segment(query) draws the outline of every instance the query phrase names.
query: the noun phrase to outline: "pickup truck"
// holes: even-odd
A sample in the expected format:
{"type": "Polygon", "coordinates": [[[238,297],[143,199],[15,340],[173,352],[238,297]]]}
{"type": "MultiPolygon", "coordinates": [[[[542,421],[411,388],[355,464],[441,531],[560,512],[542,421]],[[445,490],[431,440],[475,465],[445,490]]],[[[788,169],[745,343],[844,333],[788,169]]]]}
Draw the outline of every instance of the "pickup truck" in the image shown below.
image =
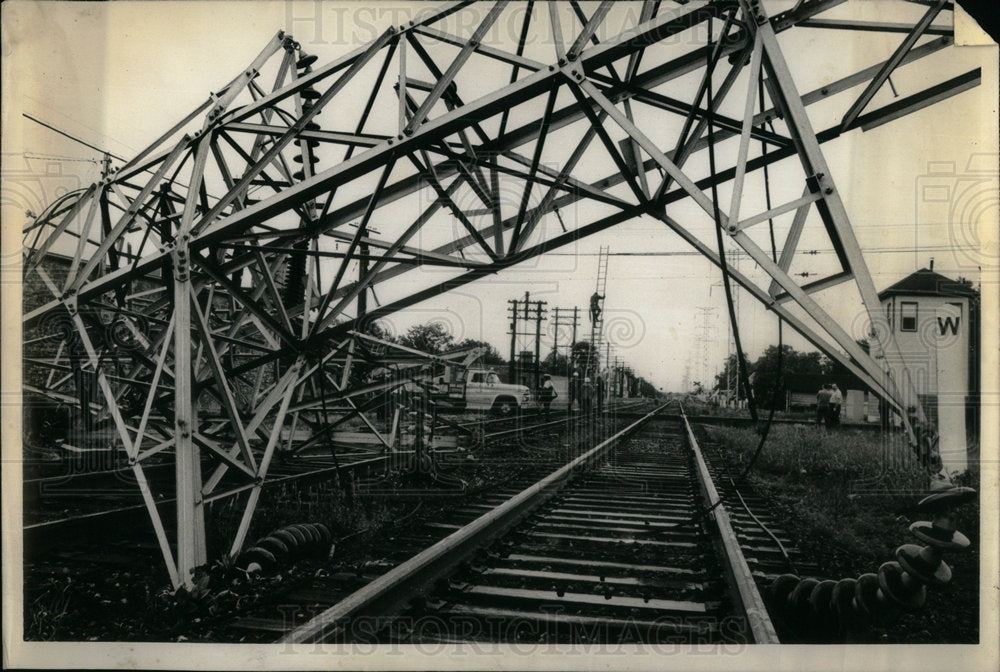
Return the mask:
{"type": "Polygon", "coordinates": [[[489,369],[471,368],[464,372],[464,377],[456,382],[448,383],[441,380],[437,381],[436,390],[440,398],[455,406],[470,410],[488,411],[503,416],[508,416],[520,411],[537,408],[538,402],[534,394],[524,385],[502,383],[497,373],[489,369]]]}

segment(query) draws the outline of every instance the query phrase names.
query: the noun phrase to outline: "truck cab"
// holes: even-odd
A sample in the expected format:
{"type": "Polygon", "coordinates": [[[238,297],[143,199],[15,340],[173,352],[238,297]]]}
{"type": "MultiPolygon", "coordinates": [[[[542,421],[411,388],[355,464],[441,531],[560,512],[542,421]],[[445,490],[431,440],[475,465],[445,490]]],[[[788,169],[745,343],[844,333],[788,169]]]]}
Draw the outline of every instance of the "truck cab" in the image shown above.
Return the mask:
{"type": "Polygon", "coordinates": [[[468,369],[466,377],[466,408],[470,410],[478,410],[491,411],[499,415],[506,416],[511,415],[518,411],[536,407],[537,403],[528,387],[521,385],[503,383],[496,371],[485,369],[468,369]]]}
{"type": "Polygon", "coordinates": [[[497,373],[491,369],[471,368],[465,372],[464,391],[465,409],[470,410],[490,411],[503,416],[507,416],[526,409],[537,408],[537,400],[527,386],[503,383],[497,373]]]}

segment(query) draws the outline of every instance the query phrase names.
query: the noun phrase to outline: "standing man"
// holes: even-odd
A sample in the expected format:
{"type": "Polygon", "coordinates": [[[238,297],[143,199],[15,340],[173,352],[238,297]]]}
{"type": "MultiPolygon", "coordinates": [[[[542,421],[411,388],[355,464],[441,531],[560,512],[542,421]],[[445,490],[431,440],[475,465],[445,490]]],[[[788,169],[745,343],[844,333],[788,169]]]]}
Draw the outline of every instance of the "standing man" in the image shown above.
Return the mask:
{"type": "Polygon", "coordinates": [[[567,413],[572,415],[574,401],[576,402],[578,407],[582,410],[582,402],[581,395],[582,389],[581,380],[577,371],[573,371],[572,376],[569,382],[569,391],[570,395],[567,413]]]}
{"type": "Polygon", "coordinates": [[[600,414],[603,412],[603,408],[605,392],[605,383],[604,376],[599,375],[596,379],[596,386],[595,390],[596,396],[596,405],[597,413],[600,414]]]}
{"type": "Polygon", "coordinates": [[[544,415],[544,420],[549,421],[550,406],[553,400],[558,396],[551,379],[551,375],[547,374],[544,374],[539,396],[540,400],[543,405],[544,415]]]}
{"type": "Polygon", "coordinates": [[[831,385],[830,411],[830,427],[837,427],[840,423],[841,408],[843,401],[843,396],[838,386],[835,383],[831,385]]]}
{"type": "Polygon", "coordinates": [[[830,403],[832,395],[829,384],[823,384],[817,394],[816,425],[826,424],[829,428],[829,419],[830,403]]]}
{"type": "Polygon", "coordinates": [[[592,323],[596,323],[600,318],[601,310],[600,301],[604,299],[604,296],[600,295],[595,291],[590,300],[590,315],[592,323]]]}
{"type": "Polygon", "coordinates": [[[593,388],[590,377],[588,376],[584,378],[584,380],[580,397],[582,410],[585,416],[590,416],[592,410],[593,388]]]}

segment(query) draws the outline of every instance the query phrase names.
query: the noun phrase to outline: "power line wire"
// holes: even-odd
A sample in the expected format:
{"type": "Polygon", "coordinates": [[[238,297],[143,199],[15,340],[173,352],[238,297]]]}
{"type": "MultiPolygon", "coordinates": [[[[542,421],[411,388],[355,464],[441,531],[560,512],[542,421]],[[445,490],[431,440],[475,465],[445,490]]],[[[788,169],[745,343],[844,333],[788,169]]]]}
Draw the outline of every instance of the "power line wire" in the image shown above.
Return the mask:
{"type": "Polygon", "coordinates": [[[48,129],[87,147],[99,152],[103,154],[124,162],[128,160],[124,158],[116,155],[104,149],[100,148],[70,134],[36,118],[26,113],[22,113],[24,117],[48,129]]]}

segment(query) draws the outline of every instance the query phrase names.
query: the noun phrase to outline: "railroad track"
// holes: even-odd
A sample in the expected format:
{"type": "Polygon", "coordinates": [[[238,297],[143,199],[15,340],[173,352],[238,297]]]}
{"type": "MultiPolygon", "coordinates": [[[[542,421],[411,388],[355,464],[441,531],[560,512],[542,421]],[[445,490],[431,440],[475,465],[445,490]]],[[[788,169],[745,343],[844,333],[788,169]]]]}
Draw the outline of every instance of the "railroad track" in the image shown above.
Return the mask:
{"type": "Polygon", "coordinates": [[[628,641],[755,642],[774,643],[777,639],[724,505],[706,510],[719,496],[686,420],[659,416],[660,407],[518,493],[499,493],[481,505],[481,513],[465,524],[445,524],[450,534],[336,602],[299,626],[286,619],[285,643],[342,642],[456,642],[472,640],[549,642],[628,641]]]}
{"type": "MultiPolygon", "coordinates": [[[[78,541],[85,546],[98,541],[120,541],[120,529],[131,529],[140,534],[148,529],[147,513],[131,468],[125,464],[90,470],[82,469],[61,473],[50,464],[26,466],[26,473],[33,474],[24,480],[24,514],[22,530],[26,552],[33,558],[40,558],[53,553],[76,557],[78,541]]],[[[359,450],[339,454],[336,461],[327,456],[309,455],[274,463],[266,486],[270,488],[293,484],[303,487],[333,479],[339,473],[363,484],[379,479],[396,456],[379,451],[359,450]]],[[[468,428],[479,427],[488,430],[478,437],[488,446],[525,438],[541,431],[559,431],[567,425],[566,415],[555,421],[546,421],[537,414],[519,420],[515,418],[482,419],[462,424],[468,428]]],[[[169,490],[159,485],[172,483],[174,469],[171,462],[147,465],[146,476],[154,491],[169,490]]],[[[174,497],[160,497],[157,504],[165,524],[172,525],[174,497]]],[[[446,469],[460,463],[460,456],[449,450],[437,450],[439,461],[446,469]]],[[[636,403],[621,405],[625,411],[635,411],[636,403]]],[[[153,544],[152,534],[149,530],[147,542],[153,544]]],[[[580,416],[573,415],[569,420],[579,422],[580,416]]]]}
{"type": "Polygon", "coordinates": [[[742,484],[737,487],[730,479],[736,477],[724,467],[725,457],[718,443],[703,434],[699,445],[703,452],[707,468],[717,486],[718,495],[729,514],[734,531],[743,549],[745,557],[759,588],[763,591],[779,576],[789,572],[806,576],[815,576],[820,571],[818,565],[797,548],[795,541],[784,527],[780,516],[773,511],[771,502],[753,492],[748,486],[742,484]]]}
{"type": "MultiPolygon", "coordinates": [[[[57,463],[45,462],[25,466],[26,477],[23,481],[26,519],[23,529],[31,536],[43,531],[48,534],[57,529],[63,530],[79,523],[87,523],[133,512],[141,513],[145,511],[132,469],[127,463],[93,469],[74,467],[62,470],[57,463]]],[[[285,461],[276,461],[267,483],[279,485],[295,481],[307,483],[330,478],[335,472],[348,473],[381,469],[389,458],[382,450],[358,450],[339,453],[337,462],[325,455],[307,455],[285,461]]],[[[537,413],[521,418],[501,418],[459,423],[464,429],[482,429],[481,440],[496,441],[514,438],[544,429],[558,429],[567,424],[567,417],[545,421],[537,413]]],[[[170,461],[145,466],[146,478],[155,489],[158,484],[172,482],[175,468],[170,461]]],[[[174,498],[163,498],[158,504],[173,504],[174,498]]],[[[635,403],[622,406],[622,410],[635,410],[635,403]]],[[[569,417],[570,421],[580,421],[580,414],[569,417]]],[[[448,450],[435,451],[446,456],[448,450]]]]}

